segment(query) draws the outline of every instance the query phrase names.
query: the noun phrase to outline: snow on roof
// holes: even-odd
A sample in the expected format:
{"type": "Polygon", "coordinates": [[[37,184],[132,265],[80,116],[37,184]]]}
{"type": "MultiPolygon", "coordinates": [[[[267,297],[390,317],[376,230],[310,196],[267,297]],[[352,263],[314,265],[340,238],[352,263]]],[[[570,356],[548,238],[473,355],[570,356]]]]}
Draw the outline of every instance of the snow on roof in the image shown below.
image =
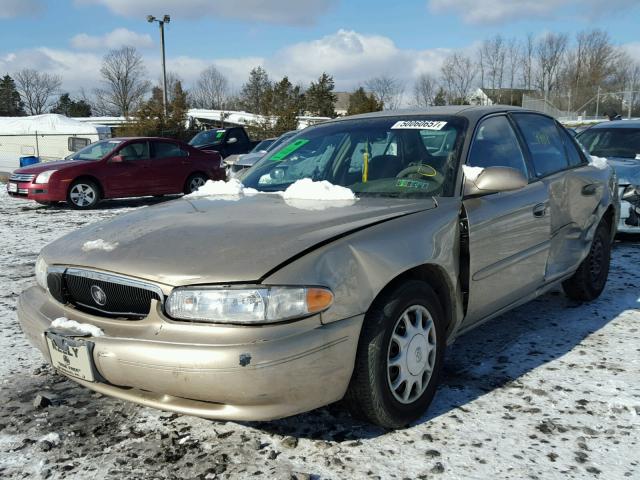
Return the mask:
{"type": "Polygon", "coordinates": [[[38,133],[39,134],[53,134],[57,133],[68,134],[98,134],[98,128],[94,125],[90,125],[62,115],[56,114],[45,114],[40,115],[21,117],[0,117],[0,135],[25,135],[38,133]]]}

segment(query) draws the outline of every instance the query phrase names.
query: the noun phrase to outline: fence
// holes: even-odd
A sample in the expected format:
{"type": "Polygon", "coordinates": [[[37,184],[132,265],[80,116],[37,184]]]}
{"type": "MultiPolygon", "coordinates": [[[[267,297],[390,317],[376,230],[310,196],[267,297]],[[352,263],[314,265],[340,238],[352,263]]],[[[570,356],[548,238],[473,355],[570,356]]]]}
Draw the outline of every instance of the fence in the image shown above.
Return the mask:
{"type": "Polygon", "coordinates": [[[84,147],[89,144],[110,136],[104,133],[81,134],[73,133],[36,133],[20,135],[16,134],[8,135],[0,135],[0,172],[10,172],[20,167],[20,157],[31,156],[37,157],[43,162],[61,159],[84,147]]]}

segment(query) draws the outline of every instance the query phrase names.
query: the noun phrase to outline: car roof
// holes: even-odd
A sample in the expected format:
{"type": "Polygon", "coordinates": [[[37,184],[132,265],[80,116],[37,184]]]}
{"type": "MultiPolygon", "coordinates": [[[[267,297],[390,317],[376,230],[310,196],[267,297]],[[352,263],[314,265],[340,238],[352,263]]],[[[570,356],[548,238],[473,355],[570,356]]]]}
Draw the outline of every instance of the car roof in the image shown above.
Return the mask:
{"type": "Polygon", "coordinates": [[[457,116],[464,117],[471,121],[476,121],[482,117],[493,113],[514,112],[520,112],[537,113],[543,115],[543,113],[525,109],[518,107],[506,105],[480,106],[460,105],[452,105],[448,106],[439,106],[417,109],[406,109],[382,111],[343,117],[325,123],[348,120],[390,117],[406,117],[432,115],[453,116],[457,116]]]}
{"type": "Polygon", "coordinates": [[[134,140],[147,140],[145,141],[154,140],[159,140],[177,142],[182,143],[184,143],[179,140],[165,137],[114,137],[110,138],[106,138],[105,140],[131,141],[134,140]]]}
{"type": "Polygon", "coordinates": [[[613,121],[605,121],[594,125],[589,128],[589,130],[593,129],[606,128],[640,128],[640,120],[615,120],[613,121]]]}

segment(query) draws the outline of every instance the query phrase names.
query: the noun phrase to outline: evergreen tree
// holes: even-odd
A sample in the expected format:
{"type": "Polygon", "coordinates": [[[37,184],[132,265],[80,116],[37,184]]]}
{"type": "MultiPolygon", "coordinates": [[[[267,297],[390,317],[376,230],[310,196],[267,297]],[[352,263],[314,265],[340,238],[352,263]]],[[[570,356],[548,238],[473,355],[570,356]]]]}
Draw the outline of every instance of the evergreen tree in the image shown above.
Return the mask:
{"type": "Polygon", "coordinates": [[[349,115],[379,111],[383,110],[383,103],[377,100],[373,94],[368,94],[361,86],[351,94],[349,98],[349,103],[347,113],[349,115]]]}
{"type": "Polygon", "coordinates": [[[271,83],[267,73],[262,67],[256,67],[250,72],[248,81],[242,87],[239,100],[240,106],[245,110],[251,113],[258,114],[266,114],[269,107],[268,102],[265,97],[271,87],[271,83]]]}
{"type": "Polygon", "coordinates": [[[443,106],[447,104],[446,98],[447,96],[445,90],[441,87],[440,87],[437,92],[434,98],[433,103],[434,106],[443,106]]]}
{"type": "Polygon", "coordinates": [[[333,93],[334,87],[334,82],[333,77],[325,73],[323,73],[316,82],[312,82],[305,95],[306,101],[307,111],[312,115],[330,117],[336,117],[335,106],[337,96],[333,93]]]}
{"type": "Polygon", "coordinates": [[[286,75],[281,81],[273,85],[272,92],[272,105],[273,109],[272,114],[277,118],[274,129],[274,135],[278,136],[285,132],[297,129],[298,125],[298,117],[303,109],[304,97],[299,86],[293,86],[286,75]]]}
{"type": "Polygon", "coordinates": [[[21,116],[25,115],[24,104],[21,99],[20,95],[17,90],[13,79],[9,75],[5,75],[0,81],[0,116],[21,116]]]}
{"type": "Polygon", "coordinates": [[[51,110],[50,112],[64,115],[70,117],[87,117],[91,116],[91,106],[83,100],[76,101],[70,98],[69,93],[63,93],[60,97],[56,104],[51,110]]]}

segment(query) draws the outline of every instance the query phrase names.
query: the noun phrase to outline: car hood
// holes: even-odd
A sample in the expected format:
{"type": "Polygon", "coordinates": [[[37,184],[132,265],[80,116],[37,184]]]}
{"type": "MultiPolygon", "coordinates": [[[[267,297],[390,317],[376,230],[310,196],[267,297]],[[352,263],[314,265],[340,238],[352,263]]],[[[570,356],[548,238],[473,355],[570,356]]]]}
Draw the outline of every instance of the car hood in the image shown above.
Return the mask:
{"type": "Polygon", "coordinates": [[[277,194],[260,194],[249,197],[204,197],[192,199],[185,198],[138,210],[111,220],[90,225],[57,240],[43,249],[43,255],[48,264],[83,266],[137,277],[173,286],[193,284],[259,281],[301,253],[312,250],[337,238],[369,226],[409,214],[434,208],[437,203],[432,199],[407,200],[383,198],[369,198],[346,202],[300,201],[285,200],[277,194]]]}
{"type": "Polygon", "coordinates": [[[607,159],[609,163],[614,169],[618,178],[618,183],[621,185],[633,184],[634,185],[640,186],[640,160],[628,158],[611,157],[607,159]]]}
{"type": "Polygon", "coordinates": [[[65,168],[89,163],[88,161],[78,160],[58,160],[54,161],[46,161],[48,162],[34,164],[29,166],[20,168],[14,171],[14,173],[21,174],[37,174],[49,170],[57,170],[65,168]]]}
{"type": "Polygon", "coordinates": [[[243,156],[237,160],[236,165],[248,166],[252,166],[266,154],[263,152],[257,152],[255,153],[250,153],[243,156]]]}

